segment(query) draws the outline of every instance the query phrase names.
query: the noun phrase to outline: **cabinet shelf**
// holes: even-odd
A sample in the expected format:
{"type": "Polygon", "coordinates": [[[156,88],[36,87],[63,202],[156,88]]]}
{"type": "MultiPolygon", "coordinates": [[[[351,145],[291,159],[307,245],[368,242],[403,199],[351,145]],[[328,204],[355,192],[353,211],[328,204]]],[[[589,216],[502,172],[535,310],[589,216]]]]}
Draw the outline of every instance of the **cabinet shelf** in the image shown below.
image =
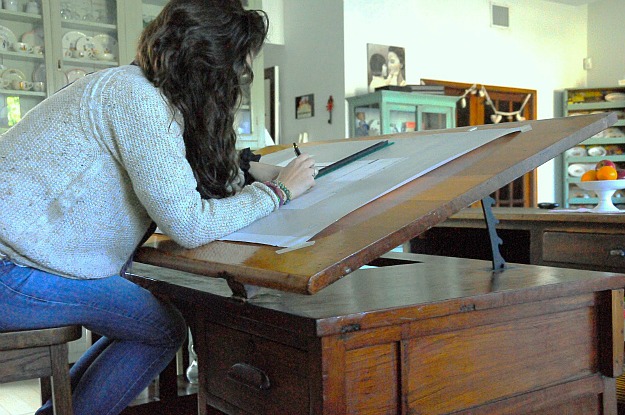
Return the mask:
{"type": "Polygon", "coordinates": [[[144,0],[143,3],[146,4],[152,5],[159,6],[163,7],[167,2],[169,0],[144,0]]]}
{"type": "Polygon", "coordinates": [[[117,25],[113,24],[104,23],[98,22],[75,20],[67,19],[69,20],[63,20],[62,27],[66,29],[79,30],[92,30],[96,31],[101,30],[111,32],[117,32],[117,25]]]}
{"type": "Polygon", "coordinates": [[[63,64],[71,64],[75,66],[90,67],[110,67],[117,66],[120,64],[116,61],[111,61],[92,59],[86,59],[72,58],[66,57],[68,58],[63,58],[63,64]]]}
{"type": "Polygon", "coordinates": [[[27,91],[23,90],[1,89],[0,90],[0,94],[4,95],[13,96],[26,96],[41,97],[45,97],[47,93],[43,92],[27,91]]]}
{"type": "Polygon", "coordinates": [[[625,137],[616,138],[612,137],[596,137],[588,139],[581,143],[583,145],[598,145],[619,144],[625,144],[625,137]]]}
{"type": "Polygon", "coordinates": [[[605,156],[587,156],[569,157],[565,157],[566,162],[571,163],[596,163],[600,161],[605,159],[610,160],[614,162],[625,162],[625,155],[607,155],[605,156]]]}
{"type": "Polygon", "coordinates": [[[603,102],[586,103],[582,103],[568,104],[567,108],[569,112],[574,111],[601,110],[608,110],[620,107],[625,107],[625,101],[611,101],[613,102],[601,101],[603,102]]]}
{"type": "Polygon", "coordinates": [[[0,20],[8,20],[26,23],[40,23],[43,19],[42,15],[38,14],[34,14],[16,11],[9,11],[4,9],[0,9],[0,20]]]}
{"type": "Polygon", "coordinates": [[[0,51],[0,56],[11,59],[15,60],[34,61],[43,61],[46,57],[42,54],[24,53],[9,51],[0,51]]]}

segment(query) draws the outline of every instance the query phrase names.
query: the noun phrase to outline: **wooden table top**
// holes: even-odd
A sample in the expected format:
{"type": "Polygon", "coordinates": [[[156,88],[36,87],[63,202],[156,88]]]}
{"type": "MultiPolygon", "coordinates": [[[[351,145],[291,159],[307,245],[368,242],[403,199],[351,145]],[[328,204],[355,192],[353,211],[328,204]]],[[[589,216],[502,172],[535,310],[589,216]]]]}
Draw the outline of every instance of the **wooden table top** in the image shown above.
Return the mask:
{"type": "MultiPolygon", "coordinates": [[[[341,278],[439,223],[473,203],[489,195],[497,189],[546,162],[579,143],[614,124],[617,119],[613,112],[555,119],[483,126],[479,128],[509,128],[518,125],[531,125],[531,131],[504,136],[466,154],[420,177],[392,192],[356,210],[325,229],[314,237],[315,245],[281,254],[275,253],[280,248],[254,244],[217,241],[192,250],[183,249],[165,236],[152,237],[136,254],[136,261],[213,277],[222,277],[238,283],[306,294],[314,294],[341,278]]],[[[437,132],[427,131],[384,136],[393,140],[425,134],[435,137],[437,133],[447,133],[451,130],[441,130],[437,132]]],[[[466,127],[451,131],[467,131],[466,127]]]]}
{"type": "Polygon", "coordinates": [[[312,296],[263,288],[252,298],[244,302],[232,299],[226,282],[222,280],[143,264],[133,264],[129,277],[153,292],[209,311],[213,316],[241,310],[241,314],[272,322],[278,327],[289,327],[314,337],[338,333],[345,325],[358,324],[362,330],[476,310],[482,310],[606,290],[619,289],[625,286],[624,274],[518,264],[508,264],[506,270],[493,273],[490,261],[401,253],[384,254],[384,267],[360,269],[312,296]]]}
{"type": "MultiPolygon", "coordinates": [[[[548,209],[513,207],[494,207],[492,210],[495,217],[499,220],[504,220],[508,222],[550,222],[596,224],[615,224],[622,225],[625,221],[625,211],[621,214],[591,213],[553,211],[548,209]]],[[[470,221],[484,221],[482,209],[478,208],[467,208],[453,215],[444,222],[445,225],[453,225],[454,223],[470,221]]]]}

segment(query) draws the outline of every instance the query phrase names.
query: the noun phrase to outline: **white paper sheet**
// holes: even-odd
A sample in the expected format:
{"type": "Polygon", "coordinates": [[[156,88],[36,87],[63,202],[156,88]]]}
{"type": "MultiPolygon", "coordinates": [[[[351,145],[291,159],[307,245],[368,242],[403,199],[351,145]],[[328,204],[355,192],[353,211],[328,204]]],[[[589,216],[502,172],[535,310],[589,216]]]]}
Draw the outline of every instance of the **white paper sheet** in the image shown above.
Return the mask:
{"type": "MultiPolygon", "coordinates": [[[[250,242],[283,247],[291,247],[309,240],[314,235],[357,208],[434,169],[493,140],[511,133],[528,130],[531,126],[527,125],[522,127],[465,131],[420,136],[412,138],[395,140],[393,144],[318,179],[315,186],[306,193],[270,215],[242,229],[223,238],[223,240],[250,242]]],[[[371,145],[377,141],[348,141],[307,147],[301,149],[312,155],[316,162],[327,164],[341,159],[371,145]]],[[[284,150],[263,156],[262,162],[280,165],[293,158],[293,150],[284,150]]]]}

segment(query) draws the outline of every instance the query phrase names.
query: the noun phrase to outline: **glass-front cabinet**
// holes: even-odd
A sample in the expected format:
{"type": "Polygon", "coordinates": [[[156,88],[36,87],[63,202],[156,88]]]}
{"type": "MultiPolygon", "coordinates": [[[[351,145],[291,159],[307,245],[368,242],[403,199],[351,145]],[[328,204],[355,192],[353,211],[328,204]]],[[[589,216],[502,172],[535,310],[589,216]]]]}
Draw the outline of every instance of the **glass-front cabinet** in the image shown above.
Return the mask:
{"type": "Polygon", "coordinates": [[[24,113],[36,105],[47,96],[46,53],[50,46],[49,41],[45,36],[45,32],[49,27],[49,22],[44,20],[42,5],[36,2],[26,4],[19,2],[4,2],[0,14],[0,133],[18,122],[24,113]]]}
{"type": "MultiPolygon", "coordinates": [[[[23,115],[46,97],[86,74],[105,68],[132,63],[135,56],[137,41],[142,30],[161,10],[168,0],[3,0],[0,4],[0,133],[15,124],[23,115]]],[[[262,55],[254,60],[254,70],[257,81],[245,88],[235,125],[240,136],[236,147],[257,149],[264,146],[265,140],[264,117],[263,64],[262,55]]],[[[247,0],[248,8],[262,9],[261,0],[247,0]]]]}
{"type": "Polygon", "coordinates": [[[459,97],[451,96],[382,90],[377,92],[347,98],[349,118],[349,137],[372,136],[414,131],[442,129],[455,127],[455,121],[456,103],[459,97]]]}
{"type": "Polygon", "coordinates": [[[50,17],[51,52],[54,66],[52,87],[55,91],[91,72],[125,63],[120,55],[119,41],[124,42],[124,21],[120,22],[118,16],[125,16],[123,9],[123,1],[111,0],[50,0],[50,17]]]}

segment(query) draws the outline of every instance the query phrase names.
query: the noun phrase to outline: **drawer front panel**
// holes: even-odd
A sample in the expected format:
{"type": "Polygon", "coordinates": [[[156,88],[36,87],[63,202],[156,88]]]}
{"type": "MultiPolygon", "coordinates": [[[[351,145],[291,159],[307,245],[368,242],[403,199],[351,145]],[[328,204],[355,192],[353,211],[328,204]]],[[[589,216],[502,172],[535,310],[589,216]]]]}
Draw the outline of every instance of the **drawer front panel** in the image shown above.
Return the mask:
{"type": "Polygon", "coordinates": [[[601,267],[621,267],[625,268],[625,235],[570,232],[545,232],[543,235],[543,260],[547,262],[555,262],[586,265],[595,265],[601,267]]]}
{"type": "Polygon", "coordinates": [[[309,412],[307,361],[307,353],[303,351],[247,333],[218,325],[208,323],[205,335],[209,351],[203,354],[207,359],[205,378],[208,392],[213,395],[247,412],[255,414],[303,414],[309,412]]]}
{"type": "Polygon", "coordinates": [[[446,414],[514,396],[590,375],[597,370],[596,356],[598,352],[592,334],[596,331],[594,315],[591,308],[585,308],[498,324],[476,327],[410,339],[405,342],[405,354],[402,378],[407,380],[407,401],[410,413],[434,415],[446,414]]]}

